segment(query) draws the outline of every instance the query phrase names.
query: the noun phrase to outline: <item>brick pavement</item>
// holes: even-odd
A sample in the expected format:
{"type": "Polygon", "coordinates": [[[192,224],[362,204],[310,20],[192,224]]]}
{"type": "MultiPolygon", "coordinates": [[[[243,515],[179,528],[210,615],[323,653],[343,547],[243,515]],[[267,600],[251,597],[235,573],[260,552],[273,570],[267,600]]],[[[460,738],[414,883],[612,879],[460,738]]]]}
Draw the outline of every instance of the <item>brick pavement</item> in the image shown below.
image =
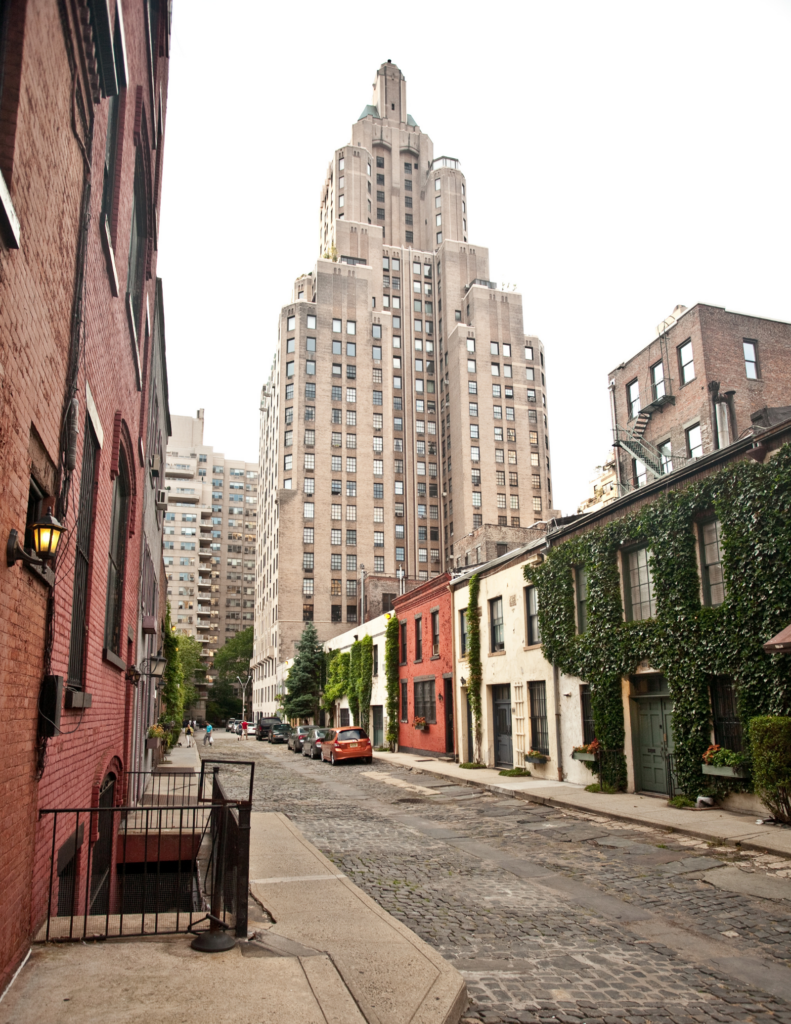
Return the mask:
{"type": "MultiPolygon", "coordinates": [[[[455,964],[466,979],[472,1001],[465,1020],[481,1022],[596,1021],[642,1024],[762,1021],[791,1022],[791,905],[722,891],[693,876],[721,861],[766,872],[766,859],[637,826],[595,820],[593,816],[500,799],[457,787],[437,787],[431,777],[386,766],[344,765],[336,769],[297,756],[283,748],[256,744],[246,752],[257,759],[255,810],[281,810],[362,889],[455,964]],[[664,935],[652,932],[654,918],[634,926],[628,921],[653,914],[682,929],[693,952],[663,944],[664,935]],[[755,989],[746,955],[775,971],[783,996],[771,994],[772,984],[755,989]],[[723,970],[693,953],[696,942],[737,964],[734,970],[723,970]],[[378,781],[382,773],[428,787],[425,796],[378,781]],[[573,887],[565,894],[538,880],[558,878],[573,887]],[[503,867],[503,857],[519,868],[519,875],[503,867]],[[616,918],[614,908],[623,908],[625,923],[616,918]]],[[[219,736],[212,756],[222,756],[224,744],[219,736]]]]}

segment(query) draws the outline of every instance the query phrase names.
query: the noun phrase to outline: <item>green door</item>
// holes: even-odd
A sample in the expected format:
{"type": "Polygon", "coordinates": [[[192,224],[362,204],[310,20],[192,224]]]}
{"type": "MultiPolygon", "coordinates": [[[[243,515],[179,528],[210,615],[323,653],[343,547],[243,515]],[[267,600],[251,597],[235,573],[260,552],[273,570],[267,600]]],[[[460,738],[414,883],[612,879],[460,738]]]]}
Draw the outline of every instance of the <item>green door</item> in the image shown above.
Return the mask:
{"type": "Polygon", "coordinates": [[[668,792],[667,777],[667,755],[674,752],[672,721],[672,701],[666,697],[637,699],[638,732],[637,755],[637,765],[639,774],[638,785],[642,790],[664,794],[668,792]]]}

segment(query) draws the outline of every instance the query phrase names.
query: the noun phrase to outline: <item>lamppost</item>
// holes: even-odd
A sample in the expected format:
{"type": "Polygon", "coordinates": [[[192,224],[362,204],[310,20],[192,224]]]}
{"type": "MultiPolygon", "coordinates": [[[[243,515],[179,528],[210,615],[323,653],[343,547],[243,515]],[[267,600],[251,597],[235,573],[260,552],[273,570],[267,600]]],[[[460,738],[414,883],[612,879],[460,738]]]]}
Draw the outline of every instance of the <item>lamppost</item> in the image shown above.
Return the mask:
{"type": "Polygon", "coordinates": [[[404,591],[404,582],[403,584],[405,574],[403,569],[399,567],[396,574],[399,581],[399,594],[403,595],[404,591]]]}
{"type": "Polygon", "coordinates": [[[244,720],[245,716],[246,690],[252,678],[249,674],[245,682],[242,682],[241,678],[237,675],[236,679],[239,684],[242,691],[242,715],[244,720]]]}
{"type": "Polygon", "coordinates": [[[364,564],[360,563],[360,570],[361,592],[361,623],[365,623],[365,579],[366,573],[364,564]]]}

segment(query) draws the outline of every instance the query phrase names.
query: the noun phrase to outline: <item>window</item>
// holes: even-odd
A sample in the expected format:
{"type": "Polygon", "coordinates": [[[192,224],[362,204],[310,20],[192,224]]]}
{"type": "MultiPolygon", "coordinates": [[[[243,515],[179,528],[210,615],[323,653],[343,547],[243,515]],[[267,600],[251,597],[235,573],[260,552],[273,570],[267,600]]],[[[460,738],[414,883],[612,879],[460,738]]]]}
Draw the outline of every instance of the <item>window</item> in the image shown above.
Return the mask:
{"type": "Polygon", "coordinates": [[[500,376],[500,367],[498,363],[491,363],[491,375],[498,377],[500,376]]]}
{"type": "Polygon", "coordinates": [[[356,365],[347,365],[346,369],[346,373],[347,379],[356,379],[356,365]]]}
{"type": "Polygon", "coordinates": [[[342,504],[331,504],[331,520],[342,520],[342,504]]]}
{"type": "Polygon", "coordinates": [[[314,541],[314,527],[303,527],[303,544],[313,545],[314,541]]]}
{"type": "Polygon", "coordinates": [[[628,417],[630,420],[636,418],[640,412],[640,403],[639,382],[636,379],[627,385],[627,399],[628,417]]]}
{"type": "Polygon", "coordinates": [[[380,531],[374,531],[374,547],[384,547],[384,533],[380,531]]]}
{"type": "Polygon", "coordinates": [[[304,478],[304,493],[312,496],[315,492],[315,478],[309,477],[304,478]]]}
{"type": "Polygon", "coordinates": [[[580,634],[585,632],[587,628],[587,604],[588,600],[587,581],[587,575],[584,567],[578,567],[575,572],[576,597],[577,611],[577,630],[580,634]]]}
{"type": "MultiPolygon", "coordinates": [[[[342,596],[342,581],[339,579],[331,579],[331,596],[342,596]]],[[[336,556],[330,556],[334,559],[336,556]]],[[[340,556],[336,557],[340,558],[340,556]]]]}
{"type": "Polygon", "coordinates": [[[542,502],[541,497],[535,496],[532,500],[532,507],[534,512],[542,512],[542,502]]]}
{"type": "Polygon", "coordinates": [[[467,359],[467,372],[471,374],[477,373],[476,360],[472,359],[467,359]]]}
{"type": "Polygon", "coordinates": [[[311,429],[305,429],[305,438],[304,442],[306,447],[307,446],[311,447],[315,446],[315,430],[311,429]]]}
{"type": "Polygon", "coordinates": [[[691,340],[688,340],[678,347],[678,356],[680,377],[682,386],[694,379],[695,375],[692,345],[691,340]]]}
{"type": "MultiPolygon", "coordinates": [[[[401,680],[400,685],[400,717],[402,722],[408,722],[408,680],[401,680]]],[[[406,662],[405,653],[402,660],[402,664],[406,662]]],[[[405,624],[402,624],[402,630],[405,630],[405,624]]]]}
{"type": "Polygon", "coordinates": [[[718,606],[722,604],[725,597],[725,586],[722,567],[721,540],[721,524],[715,519],[702,525],[701,530],[701,538],[704,592],[704,603],[709,606],[718,606]]]}
{"type": "Polygon", "coordinates": [[[294,377],[294,361],[289,361],[286,365],[286,377],[294,377]]]}
{"type": "Polygon", "coordinates": [[[634,621],[648,619],[654,617],[656,610],[653,586],[653,580],[650,565],[648,549],[644,547],[628,553],[628,568],[627,595],[629,599],[629,620],[634,621]]]}
{"type": "Polygon", "coordinates": [[[532,681],[528,683],[530,706],[530,743],[531,749],[544,754],[549,755],[548,725],[546,699],[546,681],[532,681]]]}
{"type": "Polygon", "coordinates": [[[499,442],[503,442],[503,428],[495,425],[494,430],[494,440],[499,442]]]}
{"type": "Polygon", "coordinates": [[[541,641],[541,637],[538,613],[538,592],[536,586],[530,586],[525,589],[525,600],[527,620],[527,642],[528,646],[538,645],[541,641]]]}
{"type": "Polygon", "coordinates": [[[396,557],[396,562],[405,562],[405,548],[397,546],[395,550],[396,552],[395,559],[396,557]]]}
{"type": "Polygon", "coordinates": [[[347,505],[346,512],[346,522],[357,522],[357,505],[347,505]]]}
{"type": "Polygon", "coordinates": [[[665,395],[665,386],[663,365],[662,360],[652,366],[650,370],[652,393],[652,399],[655,401],[661,398],[665,395]]]}
{"type": "Polygon", "coordinates": [[[422,661],[423,654],[422,650],[423,640],[423,634],[422,617],[417,617],[415,620],[415,661],[422,661]]]}
{"type": "MultiPolygon", "coordinates": [[[[86,635],[85,625],[88,583],[90,574],[90,548],[94,485],[98,444],[88,418],[86,416],[76,538],[73,596],[68,675],[68,685],[79,689],[83,688],[84,658],[86,635]]],[[[35,522],[38,517],[38,503],[41,497],[37,488],[32,487],[28,521],[35,522]]]]}
{"type": "Polygon", "coordinates": [[[432,647],[432,656],[439,656],[440,648],[439,611],[434,609],[431,613],[432,647]]]}
{"type": "Polygon", "coordinates": [[[493,652],[504,650],[504,631],[503,608],[502,597],[489,601],[490,635],[490,650],[493,652]]]}
{"type": "Polygon", "coordinates": [[[357,605],[347,605],[347,623],[357,623],[357,605]]]}
{"type": "Polygon", "coordinates": [[[303,596],[313,596],[314,592],[314,580],[311,576],[311,578],[303,578],[303,591],[302,589],[303,596]]]}
{"type": "Polygon", "coordinates": [[[400,664],[407,664],[407,622],[400,622],[400,664]]]}
{"type": "Polygon", "coordinates": [[[303,519],[313,519],[315,514],[315,508],[314,503],[310,502],[304,502],[303,505],[303,519]]]}
{"type": "Polygon", "coordinates": [[[687,446],[687,451],[689,459],[700,458],[703,454],[703,450],[700,424],[696,424],[685,431],[687,446]]]}
{"type": "Polygon", "coordinates": [[[510,494],[509,499],[509,506],[511,510],[519,510],[519,498],[517,494],[510,494]]]}
{"type": "Polygon", "coordinates": [[[128,468],[125,454],[122,449],[119,453],[119,469],[113,484],[107,595],[104,641],[105,650],[121,659],[123,640],[122,636],[125,563],[130,489],[128,468]]]}
{"type": "Polygon", "coordinates": [[[714,733],[714,742],[724,748],[736,751],[743,751],[743,734],[742,725],[738,715],[735,690],[733,680],[728,677],[719,676],[712,679],[710,687],[714,733]]]}
{"type": "Polygon", "coordinates": [[[135,170],[128,268],[126,300],[128,312],[133,325],[135,339],[137,343],[144,295],[147,242],[147,205],[144,173],[142,159],[138,153],[135,170]]]}
{"type": "Polygon", "coordinates": [[[427,724],[436,724],[436,704],[435,683],[433,679],[430,680],[414,681],[414,717],[424,717],[427,724]]]}
{"type": "Polygon", "coordinates": [[[471,446],[471,462],[480,462],[480,446],[471,446]]]}
{"type": "Polygon", "coordinates": [[[338,546],[342,544],[342,530],[338,529],[331,529],[331,545],[338,546]]]}
{"type": "Polygon", "coordinates": [[[347,529],[346,534],[346,546],[356,546],[357,542],[357,531],[355,530],[347,529]]]}
{"type": "Polygon", "coordinates": [[[748,339],[744,339],[743,344],[743,349],[746,375],[748,379],[758,379],[757,342],[748,339]]]}
{"type": "Polygon", "coordinates": [[[470,437],[473,439],[479,439],[479,425],[476,423],[470,423],[470,437]]]}

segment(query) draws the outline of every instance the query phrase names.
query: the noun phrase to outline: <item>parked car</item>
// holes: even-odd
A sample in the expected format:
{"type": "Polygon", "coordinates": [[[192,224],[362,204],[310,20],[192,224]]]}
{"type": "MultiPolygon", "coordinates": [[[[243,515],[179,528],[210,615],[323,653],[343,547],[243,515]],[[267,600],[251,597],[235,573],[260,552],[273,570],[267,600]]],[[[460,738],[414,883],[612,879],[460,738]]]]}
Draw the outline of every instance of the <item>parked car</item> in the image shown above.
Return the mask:
{"type": "Polygon", "coordinates": [[[362,759],[367,764],[372,763],[372,747],[371,742],[365,731],[359,727],[344,727],[335,729],[328,729],[326,738],[322,740],[321,757],[322,761],[329,761],[334,766],[344,760],[362,759]]]}
{"type": "Polygon", "coordinates": [[[268,732],[272,725],[278,724],[282,724],[280,719],[271,715],[270,717],[262,718],[256,723],[255,734],[257,740],[261,741],[268,738],[268,732]]]}
{"type": "Polygon", "coordinates": [[[233,732],[235,724],[237,720],[233,718],[229,718],[226,724],[226,732],[233,732]]]}
{"type": "Polygon", "coordinates": [[[285,723],[272,724],[268,731],[268,742],[273,743],[286,743],[290,737],[291,727],[285,723]]]}
{"type": "Polygon", "coordinates": [[[304,739],[313,727],[309,725],[302,725],[294,728],[288,739],[288,748],[292,750],[296,753],[301,753],[304,739]]]}
{"type": "Polygon", "coordinates": [[[329,736],[331,730],[323,727],[311,727],[310,730],[304,738],[302,744],[302,754],[313,759],[320,759],[323,741],[329,736]]]}

